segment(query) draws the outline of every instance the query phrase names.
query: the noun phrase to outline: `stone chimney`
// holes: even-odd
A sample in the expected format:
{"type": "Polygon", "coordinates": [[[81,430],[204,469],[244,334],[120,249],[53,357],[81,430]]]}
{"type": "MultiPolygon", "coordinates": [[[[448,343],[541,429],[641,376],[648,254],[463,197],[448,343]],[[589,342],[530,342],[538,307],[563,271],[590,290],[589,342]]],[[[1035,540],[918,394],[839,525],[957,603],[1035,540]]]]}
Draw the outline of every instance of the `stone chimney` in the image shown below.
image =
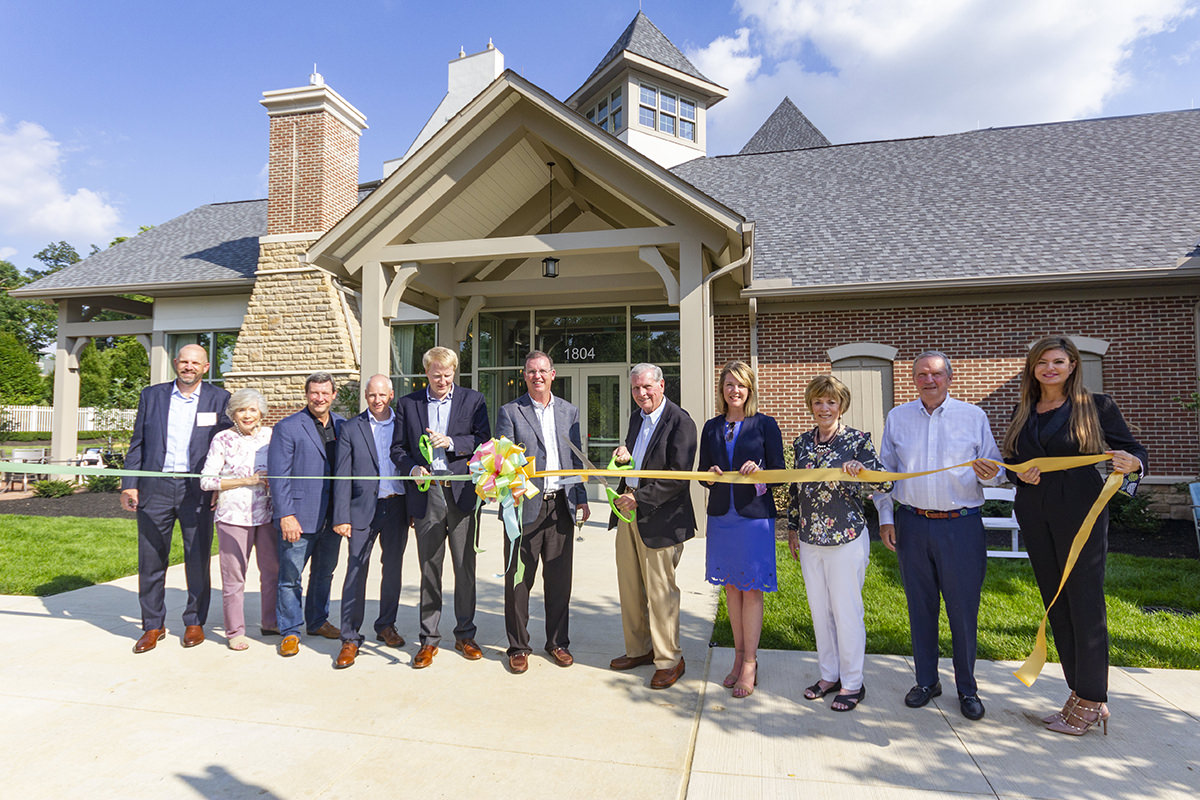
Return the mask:
{"type": "Polygon", "coordinates": [[[270,122],[268,209],[268,235],[322,233],[328,230],[357,204],[359,139],[366,126],[365,116],[325,83],[322,75],[313,72],[308,86],[264,92],[261,102],[267,109],[270,122]]]}
{"type": "Polygon", "coordinates": [[[264,92],[262,101],[270,120],[270,145],[267,235],[260,237],[260,254],[254,285],[226,379],[228,390],[252,386],[263,392],[269,405],[268,422],[274,422],[305,404],[303,387],[306,376],[319,370],[331,373],[338,385],[357,378],[359,370],[360,313],[354,297],[331,273],[305,261],[308,248],[356,206],[358,199],[358,146],[366,118],[314,73],[306,87],[264,92]]]}

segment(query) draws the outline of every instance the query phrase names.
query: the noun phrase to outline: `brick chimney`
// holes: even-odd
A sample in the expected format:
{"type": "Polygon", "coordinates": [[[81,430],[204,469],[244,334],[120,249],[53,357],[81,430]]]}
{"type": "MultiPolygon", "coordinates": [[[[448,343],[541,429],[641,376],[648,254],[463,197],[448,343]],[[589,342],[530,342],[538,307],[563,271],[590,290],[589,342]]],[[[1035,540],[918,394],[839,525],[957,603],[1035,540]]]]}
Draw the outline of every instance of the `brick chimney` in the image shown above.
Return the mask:
{"type": "Polygon", "coordinates": [[[308,86],[264,92],[261,102],[267,109],[270,122],[268,209],[268,235],[322,233],[328,230],[357,204],[359,139],[366,126],[365,116],[325,83],[321,75],[313,73],[308,86]]]}
{"type": "Polygon", "coordinates": [[[304,405],[303,385],[306,375],[319,370],[330,372],[338,385],[359,375],[360,312],[350,293],[327,271],[304,260],[307,248],[355,207],[358,197],[358,146],[366,118],[314,73],[306,87],[264,92],[262,102],[270,119],[270,146],[267,235],[260,238],[260,254],[254,285],[224,385],[231,390],[250,386],[264,392],[269,406],[269,424],[304,405]]]}

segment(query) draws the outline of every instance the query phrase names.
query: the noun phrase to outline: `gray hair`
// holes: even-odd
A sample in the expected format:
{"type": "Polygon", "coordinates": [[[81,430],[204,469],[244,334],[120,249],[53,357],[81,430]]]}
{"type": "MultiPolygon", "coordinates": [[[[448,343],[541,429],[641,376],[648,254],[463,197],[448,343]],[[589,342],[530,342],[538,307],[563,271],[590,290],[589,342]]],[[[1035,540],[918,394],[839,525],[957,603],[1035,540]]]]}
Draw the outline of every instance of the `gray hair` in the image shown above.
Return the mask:
{"type": "Polygon", "coordinates": [[[939,358],[943,360],[945,366],[948,379],[952,380],[953,371],[950,358],[945,353],[935,350],[926,350],[917,356],[913,362],[913,372],[915,377],[917,363],[923,359],[928,358],[939,358]]]}
{"type": "Polygon", "coordinates": [[[232,422],[237,411],[253,406],[258,409],[262,417],[267,416],[268,408],[264,396],[254,388],[243,388],[233,393],[230,398],[226,407],[226,415],[232,422]]]}
{"type": "Polygon", "coordinates": [[[645,373],[650,373],[653,381],[661,382],[665,379],[661,368],[654,364],[642,362],[634,365],[630,372],[630,380],[633,381],[638,376],[645,373]]]}
{"type": "Polygon", "coordinates": [[[336,394],[337,387],[336,383],[333,377],[329,372],[319,371],[311,374],[306,380],[304,390],[307,394],[312,384],[318,384],[329,383],[336,394]]]}

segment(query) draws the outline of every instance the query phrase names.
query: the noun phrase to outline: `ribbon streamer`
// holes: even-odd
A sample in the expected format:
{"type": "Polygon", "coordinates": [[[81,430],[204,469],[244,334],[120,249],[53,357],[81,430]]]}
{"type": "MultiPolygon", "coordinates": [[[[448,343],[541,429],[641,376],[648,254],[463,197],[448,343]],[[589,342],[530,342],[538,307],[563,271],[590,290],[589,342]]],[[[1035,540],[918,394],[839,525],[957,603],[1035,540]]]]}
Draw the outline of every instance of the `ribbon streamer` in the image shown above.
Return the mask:
{"type": "MultiPolygon", "coordinates": [[[[619,496],[617,492],[605,482],[604,486],[610,507],[613,513],[620,519],[628,524],[632,524],[632,519],[621,512],[615,505],[615,501],[619,496]]],[[[617,472],[619,475],[623,473],[632,473],[635,465],[631,457],[629,462],[623,465],[617,465],[614,455],[607,466],[607,471],[617,472]]]]}
{"type": "MultiPolygon", "coordinates": [[[[469,472],[477,495],[476,514],[484,501],[499,501],[506,535],[511,546],[509,568],[514,558],[518,561],[513,585],[522,582],[524,574],[524,563],[519,554],[519,539],[521,534],[520,511],[524,500],[541,492],[532,481],[535,473],[535,458],[525,456],[525,448],[513,442],[506,437],[488,440],[476,448],[468,463],[469,472]]],[[[478,545],[478,525],[475,552],[484,552],[478,545]]]]}

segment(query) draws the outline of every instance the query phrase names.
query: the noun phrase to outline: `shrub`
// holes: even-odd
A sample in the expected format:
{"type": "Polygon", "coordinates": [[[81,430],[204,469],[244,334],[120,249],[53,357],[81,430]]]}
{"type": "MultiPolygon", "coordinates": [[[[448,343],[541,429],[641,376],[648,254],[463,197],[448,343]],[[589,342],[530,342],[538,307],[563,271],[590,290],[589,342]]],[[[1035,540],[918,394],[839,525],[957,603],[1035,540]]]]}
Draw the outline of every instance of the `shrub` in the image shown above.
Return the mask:
{"type": "Polygon", "coordinates": [[[87,477],[87,487],[89,492],[98,493],[117,492],[120,486],[120,478],[115,475],[92,475],[87,477]]]}
{"type": "Polygon", "coordinates": [[[35,482],[33,485],[33,492],[37,497],[54,498],[68,496],[74,493],[74,486],[71,482],[63,480],[58,480],[48,479],[35,482]]]}
{"type": "Polygon", "coordinates": [[[1129,497],[1123,494],[1116,494],[1109,503],[1110,526],[1126,530],[1134,533],[1149,534],[1158,532],[1162,526],[1162,521],[1149,510],[1149,500],[1143,496],[1129,497]]]}

